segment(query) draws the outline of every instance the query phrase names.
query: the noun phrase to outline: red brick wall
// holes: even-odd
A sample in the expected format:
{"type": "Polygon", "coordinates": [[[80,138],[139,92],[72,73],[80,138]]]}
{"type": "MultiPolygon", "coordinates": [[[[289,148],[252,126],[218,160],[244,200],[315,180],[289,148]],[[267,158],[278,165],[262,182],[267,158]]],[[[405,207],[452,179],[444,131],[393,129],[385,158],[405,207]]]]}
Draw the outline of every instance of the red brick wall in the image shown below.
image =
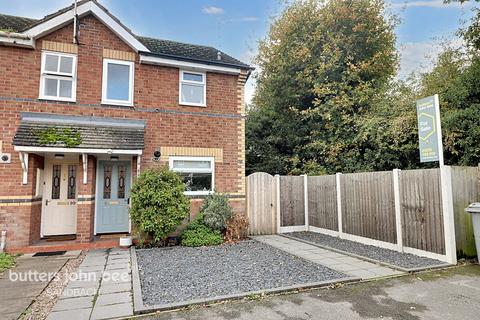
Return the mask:
{"type": "MultiPolygon", "coordinates": [[[[20,120],[20,112],[42,112],[89,116],[98,116],[141,119],[148,121],[145,136],[145,146],[141,164],[142,168],[166,164],[152,161],[153,152],[163,146],[217,148],[223,148],[223,163],[215,163],[215,186],[217,191],[227,193],[243,193],[239,178],[239,165],[244,165],[239,153],[244,151],[239,146],[239,125],[243,120],[238,101],[237,90],[238,76],[213,73],[207,73],[207,108],[183,106],[178,104],[179,84],[179,69],[173,68],[140,64],[137,54],[135,65],[134,108],[99,105],[101,102],[103,49],[134,51],[92,15],[81,19],[80,44],[78,51],[77,96],[77,103],[67,103],[38,100],[40,77],[41,44],[43,40],[72,43],[72,26],[66,26],[36,41],[36,50],[0,46],[0,123],[2,130],[3,152],[12,152],[12,164],[0,164],[0,197],[33,195],[35,188],[35,166],[31,156],[28,185],[21,185],[22,170],[18,156],[13,149],[12,140],[20,120]]],[[[18,210],[13,207],[0,207],[0,229],[8,228],[10,243],[23,245],[36,239],[39,232],[39,209],[30,205],[18,210]]],[[[79,205],[79,216],[83,229],[89,230],[92,223],[84,216],[88,210],[92,211],[92,205],[79,205]],[[84,211],[80,206],[91,208],[84,211]]],[[[81,231],[83,240],[88,232],[81,231]]],[[[133,172],[137,168],[132,166],[133,172]]]]}

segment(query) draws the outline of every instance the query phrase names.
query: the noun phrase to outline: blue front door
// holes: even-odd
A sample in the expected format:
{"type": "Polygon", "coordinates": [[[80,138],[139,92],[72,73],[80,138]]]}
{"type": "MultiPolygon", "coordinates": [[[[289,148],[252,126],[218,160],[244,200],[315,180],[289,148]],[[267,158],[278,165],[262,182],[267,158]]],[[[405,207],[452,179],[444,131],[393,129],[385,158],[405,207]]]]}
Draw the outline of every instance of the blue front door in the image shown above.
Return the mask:
{"type": "Polygon", "coordinates": [[[129,232],[129,215],[128,211],[129,207],[130,177],[130,162],[110,161],[99,161],[99,180],[97,184],[97,195],[96,200],[97,204],[96,225],[96,233],[103,233],[129,232]]]}

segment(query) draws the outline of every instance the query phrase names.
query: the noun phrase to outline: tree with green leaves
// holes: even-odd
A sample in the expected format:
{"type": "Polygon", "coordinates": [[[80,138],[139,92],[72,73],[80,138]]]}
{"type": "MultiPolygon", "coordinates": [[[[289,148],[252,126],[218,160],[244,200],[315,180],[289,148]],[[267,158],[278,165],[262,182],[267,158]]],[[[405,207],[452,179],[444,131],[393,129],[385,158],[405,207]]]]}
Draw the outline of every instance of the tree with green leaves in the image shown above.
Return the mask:
{"type": "Polygon", "coordinates": [[[396,70],[398,57],[395,49],[394,20],[386,18],[383,0],[342,0],[320,1],[308,0],[294,2],[273,21],[267,38],[260,42],[257,62],[261,71],[258,76],[258,84],[254,101],[255,107],[249,113],[247,120],[247,170],[252,171],[265,171],[273,173],[322,173],[340,171],[351,171],[358,168],[358,160],[368,148],[368,144],[358,144],[359,120],[368,112],[377,96],[384,93],[396,70]]]}

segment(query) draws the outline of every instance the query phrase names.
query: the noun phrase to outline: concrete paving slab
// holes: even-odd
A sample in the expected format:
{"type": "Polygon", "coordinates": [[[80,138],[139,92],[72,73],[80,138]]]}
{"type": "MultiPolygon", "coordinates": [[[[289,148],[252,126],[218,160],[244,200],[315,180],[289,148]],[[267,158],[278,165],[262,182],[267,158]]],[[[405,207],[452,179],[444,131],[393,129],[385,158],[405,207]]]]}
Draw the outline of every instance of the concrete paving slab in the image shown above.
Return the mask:
{"type": "Polygon", "coordinates": [[[90,320],[109,319],[119,317],[124,317],[129,316],[133,314],[133,305],[130,303],[124,303],[122,304],[109,305],[101,306],[95,306],[91,316],[90,320]]]}
{"type": "Polygon", "coordinates": [[[2,317],[5,317],[5,320],[17,320],[18,316],[18,314],[14,312],[15,313],[2,313],[2,317]]]}
{"type": "Polygon", "coordinates": [[[60,294],[59,300],[66,299],[68,299],[76,297],[81,297],[94,296],[98,293],[98,289],[97,287],[85,288],[67,288],[69,287],[65,288],[61,295],[60,294]]]}
{"type": "Polygon", "coordinates": [[[110,251],[99,251],[91,253],[89,252],[79,269],[83,273],[88,273],[84,276],[95,276],[94,279],[83,278],[70,282],[67,287],[63,292],[54,309],[47,320],[55,319],[108,319],[133,315],[133,303],[131,279],[131,272],[129,251],[118,251],[112,255],[110,251]]]}
{"type": "Polygon", "coordinates": [[[16,266],[3,274],[0,280],[0,318],[2,319],[11,317],[16,318],[21,315],[32,302],[38,294],[40,294],[50,281],[66,262],[70,258],[67,256],[33,257],[33,255],[26,255],[17,257],[16,266]],[[12,279],[18,281],[10,281],[12,279]]]}
{"type": "Polygon", "coordinates": [[[370,279],[374,278],[379,277],[379,275],[371,271],[363,269],[358,270],[350,271],[349,274],[359,277],[363,279],[370,279]]]}
{"type": "Polygon", "coordinates": [[[122,292],[131,291],[132,288],[131,283],[116,283],[114,284],[106,284],[101,286],[99,292],[99,294],[103,294],[114,293],[122,292]]]}
{"type": "Polygon", "coordinates": [[[78,309],[62,311],[51,312],[47,318],[47,320],[86,320],[90,319],[90,315],[92,311],[92,309],[89,308],[85,309],[78,309]]]}
{"type": "Polygon", "coordinates": [[[132,300],[132,293],[130,292],[119,292],[121,293],[103,294],[98,296],[96,300],[96,306],[108,305],[126,303],[130,303],[132,300]]]}
{"type": "Polygon", "coordinates": [[[350,271],[359,270],[366,270],[364,269],[358,268],[357,266],[348,264],[338,264],[331,267],[334,268],[336,270],[348,273],[349,274],[351,274],[350,271]]]}
{"type": "Polygon", "coordinates": [[[58,302],[53,309],[53,311],[62,311],[66,310],[83,309],[93,308],[94,298],[94,296],[89,296],[85,297],[78,297],[59,300],[58,302]]]}
{"type": "Polygon", "coordinates": [[[23,297],[21,298],[9,299],[3,300],[1,304],[0,305],[0,315],[7,313],[16,313],[18,317],[30,304],[35,297],[23,297]]]}

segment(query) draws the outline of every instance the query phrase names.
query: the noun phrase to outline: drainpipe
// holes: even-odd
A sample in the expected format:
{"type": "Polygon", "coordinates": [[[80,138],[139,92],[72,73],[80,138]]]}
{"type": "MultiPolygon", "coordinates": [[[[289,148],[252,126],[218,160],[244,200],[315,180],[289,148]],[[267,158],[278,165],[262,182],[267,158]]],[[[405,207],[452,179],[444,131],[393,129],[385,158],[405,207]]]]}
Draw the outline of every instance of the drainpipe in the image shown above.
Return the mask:
{"type": "Polygon", "coordinates": [[[6,235],[7,231],[5,230],[3,230],[1,234],[0,247],[0,253],[4,252],[4,251],[6,244],[6,235]]]}

